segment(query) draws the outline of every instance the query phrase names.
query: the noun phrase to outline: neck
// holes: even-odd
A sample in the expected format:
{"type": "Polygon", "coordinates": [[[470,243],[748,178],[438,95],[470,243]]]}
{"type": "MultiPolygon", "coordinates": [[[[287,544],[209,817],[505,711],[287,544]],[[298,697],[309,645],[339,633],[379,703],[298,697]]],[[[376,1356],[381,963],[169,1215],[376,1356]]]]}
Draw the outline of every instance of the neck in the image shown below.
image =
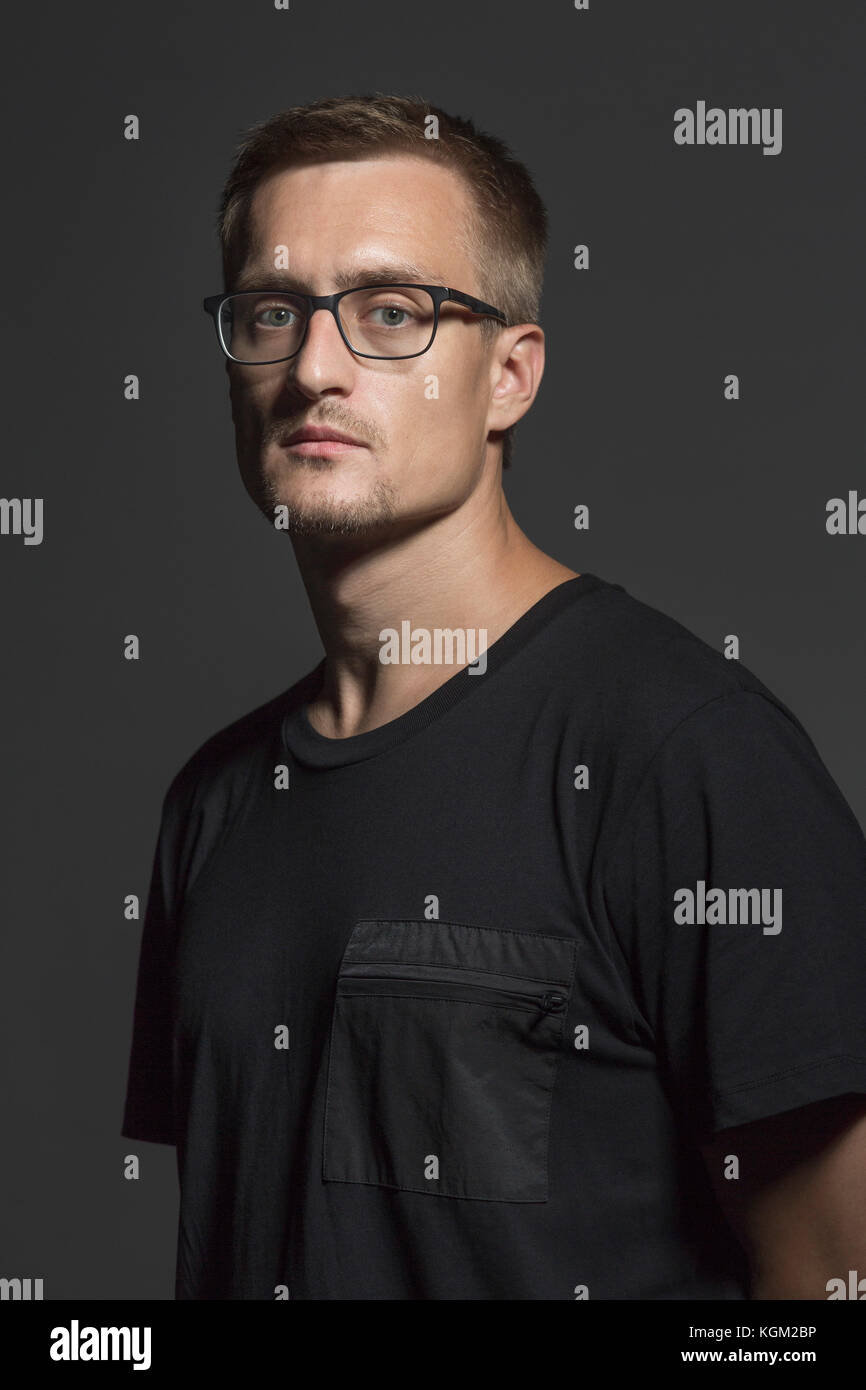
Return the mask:
{"type": "Polygon", "coordinates": [[[390,526],[386,540],[374,545],[366,538],[294,536],[293,546],[326,657],[322,687],[306,711],[313,728],[327,737],[343,739],[377,727],[408,711],[462,668],[457,664],[416,664],[382,662],[382,629],[400,630],[405,621],[412,630],[452,629],[475,633],[475,655],[493,643],[548,591],[577,574],[539,550],[516,525],[500,487],[498,496],[486,505],[474,493],[464,506],[417,525],[390,526]]]}

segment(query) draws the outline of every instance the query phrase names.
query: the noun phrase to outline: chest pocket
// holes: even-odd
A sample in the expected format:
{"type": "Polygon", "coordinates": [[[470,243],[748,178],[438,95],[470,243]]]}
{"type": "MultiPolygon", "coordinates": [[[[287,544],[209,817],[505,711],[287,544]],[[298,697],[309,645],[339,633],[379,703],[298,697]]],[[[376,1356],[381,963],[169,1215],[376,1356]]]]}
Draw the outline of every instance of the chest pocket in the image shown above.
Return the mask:
{"type": "Polygon", "coordinates": [[[545,1202],[548,1198],[547,1158],[550,1111],[574,971],[575,943],[565,938],[437,921],[366,920],[355,923],[340,965],[331,1024],[323,1147],[323,1179],[452,1197],[519,1202],[545,1202]]]}

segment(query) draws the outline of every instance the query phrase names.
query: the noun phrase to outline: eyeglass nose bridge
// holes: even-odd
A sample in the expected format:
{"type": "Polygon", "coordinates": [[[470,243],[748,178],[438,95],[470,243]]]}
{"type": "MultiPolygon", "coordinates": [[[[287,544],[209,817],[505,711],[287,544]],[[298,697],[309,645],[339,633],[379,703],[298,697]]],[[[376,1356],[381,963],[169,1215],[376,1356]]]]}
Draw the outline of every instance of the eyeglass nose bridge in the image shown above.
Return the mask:
{"type": "MultiPolygon", "coordinates": [[[[352,288],[325,295],[316,295],[294,292],[294,297],[303,300],[307,307],[307,311],[300,341],[297,347],[287,360],[291,360],[299,355],[306,343],[313,314],[318,310],[328,310],[334,319],[342,340],[353,356],[362,355],[351,344],[344,328],[338,308],[340,300],[345,296],[354,292],[352,288]]],[[[435,325],[438,326],[438,316],[439,304],[435,303],[435,325]]]]}

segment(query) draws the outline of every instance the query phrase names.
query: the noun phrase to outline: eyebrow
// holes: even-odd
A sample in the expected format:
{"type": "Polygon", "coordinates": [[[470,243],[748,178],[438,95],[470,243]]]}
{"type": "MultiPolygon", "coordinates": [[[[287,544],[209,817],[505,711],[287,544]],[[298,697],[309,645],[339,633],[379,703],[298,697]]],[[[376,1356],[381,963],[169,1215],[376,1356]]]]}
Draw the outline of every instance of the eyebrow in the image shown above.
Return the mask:
{"type": "MultiPolygon", "coordinates": [[[[433,284],[446,284],[440,272],[427,270],[411,262],[389,262],[363,268],[348,269],[336,273],[333,283],[335,291],[384,283],[411,282],[433,284]]],[[[259,271],[252,267],[239,273],[235,281],[233,292],[242,292],[247,290],[294,291],[302,293],[312,293],[309,281],[292,275],[288,270],[270,270],[259,271]]]]}

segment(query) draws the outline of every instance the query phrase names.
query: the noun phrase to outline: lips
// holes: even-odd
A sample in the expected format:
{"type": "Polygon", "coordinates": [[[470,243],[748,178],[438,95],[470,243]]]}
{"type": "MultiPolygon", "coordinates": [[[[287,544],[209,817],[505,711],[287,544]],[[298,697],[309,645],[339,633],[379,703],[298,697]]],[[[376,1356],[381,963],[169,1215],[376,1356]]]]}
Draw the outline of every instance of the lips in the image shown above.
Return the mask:
{"type": "Polygon", "coordinates": [[[358,447],[365,447],[363,441],[342,432],[326,427],[306,426],[291,434],[286,442],[286,447],[306,443],[316,443],[328,441],[358,447]]]}

